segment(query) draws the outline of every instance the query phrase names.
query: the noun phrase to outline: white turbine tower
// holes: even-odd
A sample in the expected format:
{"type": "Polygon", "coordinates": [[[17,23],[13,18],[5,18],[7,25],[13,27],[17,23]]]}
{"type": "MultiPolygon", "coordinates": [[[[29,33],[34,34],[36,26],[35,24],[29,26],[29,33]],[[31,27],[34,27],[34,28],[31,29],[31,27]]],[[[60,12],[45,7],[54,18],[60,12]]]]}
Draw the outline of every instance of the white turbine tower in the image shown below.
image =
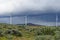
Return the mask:
{"type": "Polygon", "coordinates": [[[27,16],[25,16],[25,26],[27,26],[27,16]]]}
{"type": "Polygon", "coordinates": [[[12,14],[11,12],[10,19],[10,24],[12,24],[12,14]]]}
{"type": "Polygon", "coordinates": [[[58,16],[56,12],[56,27],[58,27],[58,16]]]}

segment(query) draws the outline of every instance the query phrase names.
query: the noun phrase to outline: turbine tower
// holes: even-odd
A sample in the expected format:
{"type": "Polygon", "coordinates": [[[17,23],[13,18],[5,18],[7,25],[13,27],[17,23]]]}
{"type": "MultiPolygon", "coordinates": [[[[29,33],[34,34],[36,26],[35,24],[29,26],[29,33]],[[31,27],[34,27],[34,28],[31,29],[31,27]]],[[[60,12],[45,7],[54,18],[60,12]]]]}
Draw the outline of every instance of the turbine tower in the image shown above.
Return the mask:
{"type": "Polygon", "coordinates": [[[27,26],[27,16],[25,16],[25,26],[27,26]]]}
{"type": "Polygon", "coordinates": [[[10,19],[10,24],[12,24],[12,14],[11,12],[10,19]]]}
{"type": "Polygon", "coordinates": [[[58,16],[56,12],[56,27],[58,27],[58,16]]]}

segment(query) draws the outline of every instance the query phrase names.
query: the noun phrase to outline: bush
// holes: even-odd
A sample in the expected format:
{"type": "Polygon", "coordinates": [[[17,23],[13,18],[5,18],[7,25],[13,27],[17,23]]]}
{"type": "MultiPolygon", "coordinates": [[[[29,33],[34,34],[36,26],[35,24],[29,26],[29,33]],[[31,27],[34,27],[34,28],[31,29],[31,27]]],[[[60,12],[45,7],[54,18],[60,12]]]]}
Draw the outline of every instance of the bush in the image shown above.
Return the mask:
{"type": "Polygon", "coordinates": [[[53,36],[47,35],[43,35],[45,36],[38,36],[34,39],[37,40],[55,40],[51,37],[53,36]]]}
{"type": "Polygon", "coordinates": [[[8,34],[17,36],[21,37],[22,35],[22,33],[18,31],[14,30],[9,30],[5,31],[5,34],[8,34]]]}
{"type": "Polygon", "coordinates": [[[38,35],[36,36],[41,35],[43,34],[40,29],[35,29],[34,32],[35,36],[38,35]]]}
{"type": "Polygon", "coordinates": [[[22,37],[22,33],[18,31],[14,30],[12,30],[13,33],[11,34],[17,36],[22,37]]]}
{"type": "Polygon", "coordinates": [[[4,36],[2,29],[1,31],[0,29],[0,37],[4,36]]]}
{"type": "Polygon", "coordinates": [[[7,30],[6,29],[5,34],[12,34],[12,30],[7,30]]]}
{"type": "Polygon", "coordinates": [[[42,28],[38,28],[33,30],[34,34],[38,36],[39,35],[55,35],[55,33],[56,29],[49,27],[40,27],[42,28]]]}
{"type": "Polygon", "coordinates": [[[48,27],[43,27],[45,28],[41,28],[41,31],[43,35],[55,35],[54,31],[55,33],[55,29],[48,27]]]}
{"type": "Polygon", "coordinates": [[[60,40],[60,31],[56,31],[55,34],[54,39],[56,40],[60,40]]]}

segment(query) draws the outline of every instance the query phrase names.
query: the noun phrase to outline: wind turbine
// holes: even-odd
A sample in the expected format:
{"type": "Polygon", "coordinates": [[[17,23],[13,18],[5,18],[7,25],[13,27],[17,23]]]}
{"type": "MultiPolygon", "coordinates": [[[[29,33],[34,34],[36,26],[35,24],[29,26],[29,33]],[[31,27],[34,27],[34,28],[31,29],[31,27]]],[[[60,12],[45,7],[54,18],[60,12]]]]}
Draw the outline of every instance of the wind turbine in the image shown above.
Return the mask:
{"type": "Polygon", "coordinates": [[[27,26],[27,20],[28,22],[27,17],[27,16],[25,16],[25,26],[27,26]]]}
{"type": "Polygon", "coordinates": [[[58,16],[56,12],[56,27],[58,27],[58,16]]]}
{"type": "Polygon", "coordinates": [[[10,24],[12,24],[12,14],[11,12],[10,19],[10,24]]]}

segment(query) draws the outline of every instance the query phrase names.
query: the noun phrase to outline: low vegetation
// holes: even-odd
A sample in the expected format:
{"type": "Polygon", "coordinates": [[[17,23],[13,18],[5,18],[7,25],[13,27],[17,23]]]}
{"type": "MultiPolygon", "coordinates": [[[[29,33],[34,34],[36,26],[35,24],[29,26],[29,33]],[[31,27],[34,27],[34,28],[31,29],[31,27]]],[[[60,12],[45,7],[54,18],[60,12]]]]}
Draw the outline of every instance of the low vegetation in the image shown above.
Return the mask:
{"type": "Polygon", "coordinates": [[[60,27],[50,26],[32,26],[26,25],[28,26],[21,25],[17,25],[5,24],[0,24],[0,40],[60,40],[60,27]]]}

